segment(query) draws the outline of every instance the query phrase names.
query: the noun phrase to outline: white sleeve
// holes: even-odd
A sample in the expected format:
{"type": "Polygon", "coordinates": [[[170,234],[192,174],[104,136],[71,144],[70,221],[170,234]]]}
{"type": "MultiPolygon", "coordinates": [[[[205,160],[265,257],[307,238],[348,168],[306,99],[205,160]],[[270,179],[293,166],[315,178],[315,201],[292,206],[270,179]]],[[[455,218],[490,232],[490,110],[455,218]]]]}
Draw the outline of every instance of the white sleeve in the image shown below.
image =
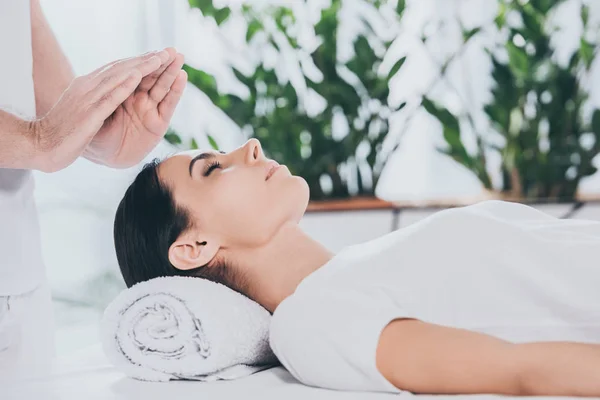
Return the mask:
{"type": "Polygon", "coordinates": [[[341,390],[389,392],[400,393],[399,389],[386,380],[376,367],[376,350],[381,332],[394,319],[411,317],[396,307],[389,305],[382,306],[375,296],[356,291],[342,291],[333,289],[327,293],[303,292],[302,296],[292,295],[281,303],[273,315],[270,332],[270,345],[280,361],[293,376],[306,385],[341,390]]]}

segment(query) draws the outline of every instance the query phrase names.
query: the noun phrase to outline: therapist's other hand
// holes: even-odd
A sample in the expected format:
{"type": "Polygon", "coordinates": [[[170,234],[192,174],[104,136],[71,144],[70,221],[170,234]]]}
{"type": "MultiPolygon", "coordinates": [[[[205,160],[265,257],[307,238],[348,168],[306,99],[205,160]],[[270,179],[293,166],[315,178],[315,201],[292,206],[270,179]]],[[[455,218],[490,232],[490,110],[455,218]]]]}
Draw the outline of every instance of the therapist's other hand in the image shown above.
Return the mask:
{"type": "Polygon", "coordinates": [[[160,69],[170,58],[169,51],[149,53],[136,57],[116,61],[108,64],[88,74],[75,78],[50,111],[43,117],[30,123],[29,131],[33,144],[33,154],[35,169],[47,172],[55,172],[68,166],[80,156],[118,107],[130,97],[145,77],[160,69]]]}
{"type": "Polygon", "coordinates": [[[104,123],[87,147],[83,154],[86,158],[94,162],[116,168],[127,168],[139,163],[159,142],[167,131],[171,118],[184,90],[187,80],[187,74],[182,69],[184,57],[171,48],[165,50],[168,54],[168,59],[155,71],[143,78],[137,87],[104,123]]]}

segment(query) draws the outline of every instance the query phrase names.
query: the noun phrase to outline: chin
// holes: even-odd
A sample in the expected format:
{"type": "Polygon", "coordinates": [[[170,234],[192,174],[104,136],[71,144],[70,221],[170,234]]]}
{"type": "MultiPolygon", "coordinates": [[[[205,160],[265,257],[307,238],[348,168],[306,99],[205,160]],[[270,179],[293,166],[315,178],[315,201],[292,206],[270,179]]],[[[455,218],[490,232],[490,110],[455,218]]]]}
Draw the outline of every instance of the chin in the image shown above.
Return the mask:
{"type": "Polygon", "coordinates": [[[305,212],[309,202],[310,192],[308,184],[302,177],[294,176],[289,176],[280,182],[280,185],[277,189],[277,193],[276,200],[273,205],[278,204],[283,213],[279,216],[285,220],[292,221],[297,223],[301,220],[305,212]]]}
{"type": "Polygon", "coordinates": [[[295,212],[292,218],[298,223],[302,218],[307,208],[309,202],[310,196],[310,190],[308,185],[306,181],[301,177],[295,176],[295,183],[297,187],[295,191],[295,212]]]}

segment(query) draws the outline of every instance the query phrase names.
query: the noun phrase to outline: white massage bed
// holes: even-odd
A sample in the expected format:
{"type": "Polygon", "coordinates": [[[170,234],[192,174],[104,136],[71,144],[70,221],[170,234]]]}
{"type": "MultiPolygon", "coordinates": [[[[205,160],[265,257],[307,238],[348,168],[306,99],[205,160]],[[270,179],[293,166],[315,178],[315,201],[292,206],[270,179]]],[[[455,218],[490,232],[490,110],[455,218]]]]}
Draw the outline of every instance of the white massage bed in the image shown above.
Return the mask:
{"type": "Polygon", "coordinates": [[[98,399],[165,400],[214,400],[227,399],[294,400],[316,399],[331,400],[349,400],[368,399],[379,400],[395,398],[412,398],[419,400],[471,399],[475,400],[509,398],[497,396],[416,396],[406,393],[400,395],[333,391],[303,386],[281,367],[274,368],[234,381],[222,381],[207,383],[201,382],[181,381],[165,383],[157,383],[143,382],[127,378],[108,363],[99,346],[93,346],[72,356],[59,359],[49,377],[8,382],[0,382],[0,399],[5,400],[21,399],[52,400],[75,399],[79,400],[98,399]]]}

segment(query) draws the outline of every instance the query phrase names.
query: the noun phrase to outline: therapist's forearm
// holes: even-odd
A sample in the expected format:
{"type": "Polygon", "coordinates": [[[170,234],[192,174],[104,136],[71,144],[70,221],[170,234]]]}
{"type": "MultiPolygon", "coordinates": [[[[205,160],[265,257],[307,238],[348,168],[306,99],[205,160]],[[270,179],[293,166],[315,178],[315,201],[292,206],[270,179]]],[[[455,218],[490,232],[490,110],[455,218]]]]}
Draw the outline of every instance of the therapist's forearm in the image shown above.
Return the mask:
{"type": "Polygon", "coordinates": [[[38,117],[44,116],[53,107],[74,78],[74,74],[70,64],[60,47],[44,15],[38,0],[31,0],[31,18],[32,40],[33,66],[33,76],[35,93],[36,109],[36,113],[38,117]]]}
{"type": "Polygon", "coordinates": [[[29,169],[37,169],[37,165],[38,157],[35,150],[35,124],[34,122],[21,119],[10,113],[0,110],[0,168],[29,169]]]}

